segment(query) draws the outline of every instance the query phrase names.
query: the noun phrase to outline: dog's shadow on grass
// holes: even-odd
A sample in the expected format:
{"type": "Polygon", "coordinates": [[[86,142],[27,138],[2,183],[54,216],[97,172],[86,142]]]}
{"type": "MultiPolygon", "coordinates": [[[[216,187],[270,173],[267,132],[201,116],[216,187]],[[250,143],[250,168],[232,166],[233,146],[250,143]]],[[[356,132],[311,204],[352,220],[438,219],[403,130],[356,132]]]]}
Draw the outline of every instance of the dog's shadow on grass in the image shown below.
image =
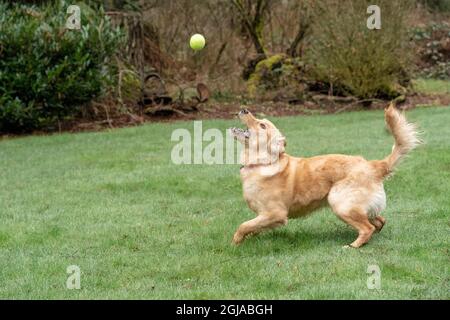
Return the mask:
{"type": "Polygon", "coordinates": [[[290,251],[297,252],[299,249],[304,250],[314,250],[320,247],[341,247],[352,242],[357,237],[357,233],[352,229],[344,227],[340,227],[332,230],[329,229],[299,230],[294,231],[290,230],[276,230],[247,238],[241,246],[249,246],[256,247],[260,253],[266,249],[273,253],[273,251],[281,250],[285,253],[290,251]]]}

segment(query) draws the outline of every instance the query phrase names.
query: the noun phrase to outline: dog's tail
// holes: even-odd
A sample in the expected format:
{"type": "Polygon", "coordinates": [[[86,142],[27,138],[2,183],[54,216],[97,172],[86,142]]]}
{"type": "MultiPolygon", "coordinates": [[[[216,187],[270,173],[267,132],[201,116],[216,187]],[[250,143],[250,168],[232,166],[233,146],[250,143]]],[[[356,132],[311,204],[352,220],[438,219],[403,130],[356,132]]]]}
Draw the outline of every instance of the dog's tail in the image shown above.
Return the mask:
{"type": "Polygon", "coordinates": [[[412,150],[418,146],[421,142],[416,125],[408,122],[404,115],[400,111],[395,108],[392,102],[386,110],[385,108],[385,120],[388,128],[394,137],[395,141],[391,154],[381,161],[385,164],[383,176],[386,176],[392,173],[397,164],[412,150]]]}

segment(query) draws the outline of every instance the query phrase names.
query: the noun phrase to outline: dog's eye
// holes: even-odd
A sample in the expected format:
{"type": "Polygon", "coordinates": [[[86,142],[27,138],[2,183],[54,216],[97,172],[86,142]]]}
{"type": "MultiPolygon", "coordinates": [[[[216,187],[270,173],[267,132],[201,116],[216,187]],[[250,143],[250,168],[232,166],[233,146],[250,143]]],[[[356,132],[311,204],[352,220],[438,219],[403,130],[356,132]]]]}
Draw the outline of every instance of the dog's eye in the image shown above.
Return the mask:
{"type": "Polygon", "coordinates": [[[263,129],[266,129],[266,125],[262,123],[260,123],[260,127],[263,129]]]}

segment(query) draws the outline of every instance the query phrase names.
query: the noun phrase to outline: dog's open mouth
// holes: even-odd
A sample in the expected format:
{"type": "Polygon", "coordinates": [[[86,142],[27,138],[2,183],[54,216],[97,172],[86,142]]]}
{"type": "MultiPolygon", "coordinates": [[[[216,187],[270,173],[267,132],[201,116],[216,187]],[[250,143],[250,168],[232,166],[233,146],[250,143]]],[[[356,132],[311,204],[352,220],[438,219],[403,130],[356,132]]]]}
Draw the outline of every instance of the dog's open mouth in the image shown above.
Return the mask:
{"type": "Polygon", "coordinates": [[[230,129],[232,134],[233,135],[235,139],[239,137],[241,137],[247,139],[250,137],[250,131],[247,129],[243,130],[245,129],[237,128],[234,127],[230,129]]]}

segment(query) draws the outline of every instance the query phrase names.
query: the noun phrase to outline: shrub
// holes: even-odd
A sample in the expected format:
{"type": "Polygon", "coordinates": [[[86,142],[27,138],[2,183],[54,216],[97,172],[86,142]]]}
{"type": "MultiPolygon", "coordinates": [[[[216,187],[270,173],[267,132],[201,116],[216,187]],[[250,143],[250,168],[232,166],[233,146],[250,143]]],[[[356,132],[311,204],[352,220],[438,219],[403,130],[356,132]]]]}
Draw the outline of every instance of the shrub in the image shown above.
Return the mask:
{"type": "Polygon", "coordinates": [[[0,71],[0,131],[7,132],[27,131],[52,126],[58,121],[74,115],[79,111],[80,106],[99,96],[108,85],[112,71],[109,61],[120,42],[121,34],[119,30],[113,29],[109,21],[102,12],[96,13],[86,5],[82,7],[81,30],[66,30],[65,25],[67,17],[66,11],[69,3],[61,1],[40,6],[10,4],[0,1],[0,71]]]}
{"type": "Polygon", "coordinates": [[[450,12],[450,0],[419,0],[419,1],[432,11],[441,12],[450,12]]]}
{"type": "Polygon", "coordinates": [[[296,100],[303,98],[304,88],[302,84],[304,71],[304,63],[298,58],[293,58],[283,54],[276,54],[260,61],[256,65],[254,72],[250,74],[247,84],[249,96],[261,100],[296,100]]]}
{"type": "Polygon", "coordinates": [[[401,85],[407,84],[409,79],[407,68],[410,60],[408,47],[409,41],[405,19],[408,13],[408,2],[403,0],[396,1],[380,0],[377,3],[381,9],[381,30],[368,30],[366,23],[369,16],[366,11],[371,2],[363,0],[330,0],[322,2],[315,2],[311,39],[309,46],[306,50],[306,61],[312,68],[311,78],[321,83],[326,83],[334,94],[352,95],[362,98],[393,98],[401,93],[401,85]]]}
{"type": "Polygon", "coordinates": [[[441,23],[432,23],[425,27],[419,27],[413,30],[414,38],[417,48],[419,69],[418,74],[421,77],[443,79],[450,79],[450,24],[445,22],[441,23]]]}

